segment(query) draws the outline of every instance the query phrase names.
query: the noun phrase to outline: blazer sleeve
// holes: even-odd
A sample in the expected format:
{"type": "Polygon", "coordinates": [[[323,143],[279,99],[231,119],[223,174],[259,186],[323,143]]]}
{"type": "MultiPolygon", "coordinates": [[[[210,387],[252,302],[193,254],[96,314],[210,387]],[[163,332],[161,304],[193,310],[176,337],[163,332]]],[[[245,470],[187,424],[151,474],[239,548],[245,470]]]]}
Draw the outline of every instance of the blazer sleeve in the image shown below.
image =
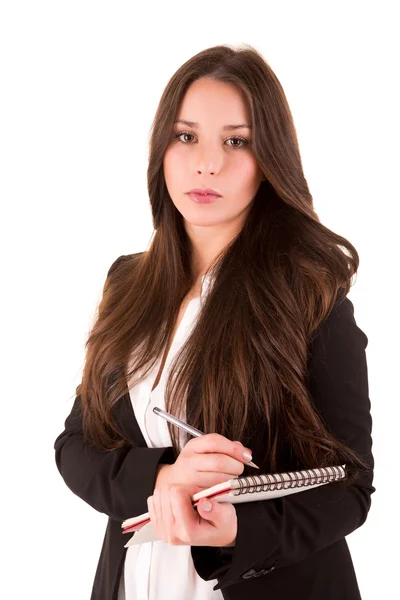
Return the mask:
{"type": "Polygon", "coordinates": [[[65,429],[57,438],[54,445],[56,465],[67,486],[75,494],[95,509],[111,518],[121,522],[130,517],[147,512],[147,498],[153,494],[158,464],[172,464],[175,460],[173,446],[152,448],[137,446],[129,446],[109,451],[102,451],[93,446],[86,444],[83,437],[81,403],[81,397],[77,396],[71,411],[65,422],[65,429]]]}
{"type": "MultiPolygon", "coordinates": [[[[171,464],[176,460],[172,446],[154,448],[131,446],[109,451],[102,451],[85,443],[83,436],[81,402],[81,396],[76,396],[71,412],[66,419],[63,432],[59,434],[54,444],[56,465],[67,486],[78,496],[95,509],[113,519],[121,521],[147,511],[147,497],[153,493],[158,464],[171,464]]],[[[121,255],[110,267],[107,277],[109,277],[123,260],[127,259],[132,255],[121,255]]]]}
{"type": "Polygon", "coordinates": [[[356,325],[353,303],[345,296],[341,302],[336,304],[320,327],[311,346],[309,362],[309,388],[314,405],[332,434],[360,455],[370,466],[372,470],[361,472],[357,481],[348,486],[333,483],[286,497],[235,505],[238,521],[238,529],[235,547],[226,548],[192,547],[192,554],[197,572],[205,580],[218,578],[217,590],[242,581],[251,575],[264,574],[302,560],[345,537],[365,522],[371,505],[371,494],[376,490],[373,485],[372,422],[370,411],[366,355],[367,335],[356,325]]]}

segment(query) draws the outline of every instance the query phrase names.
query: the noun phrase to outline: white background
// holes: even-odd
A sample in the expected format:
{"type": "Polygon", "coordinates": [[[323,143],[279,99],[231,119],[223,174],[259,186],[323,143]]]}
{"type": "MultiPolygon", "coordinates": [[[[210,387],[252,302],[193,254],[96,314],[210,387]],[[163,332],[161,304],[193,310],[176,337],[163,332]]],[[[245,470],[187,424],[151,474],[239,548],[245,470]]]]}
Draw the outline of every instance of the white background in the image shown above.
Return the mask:
{"type": "Polygon", "coordinates": [[[107,519],[69,491],[55,467],[53,445],[71,408],[83,365],[84,345],[110,264],[120,255],[145,250],[153,233],[146,183],[149,129],[163,88],[176,69],[192,55],[212,45],[249,43],[262,53],[281,81],[293,113],[305,172],[318,214],[325,225],[349,239],[361,254],[358,276],[349,296],[354,305],[357,323],[369,337],[367,352],[376,467],[371,511],[365,525],[347,537],[364,600],[395,596],[398,591],[399,485],[394,473],[399,461],[399,357],[398,280],[399,126],[398,35],[397,2],[237,2],[233,1],[149,3],[60,0],[27,2],[5,0],[0,7],[0,154],[2,310],[2,544],[6,557],[2,560],[1,597],[89,600],[107,519]]]}

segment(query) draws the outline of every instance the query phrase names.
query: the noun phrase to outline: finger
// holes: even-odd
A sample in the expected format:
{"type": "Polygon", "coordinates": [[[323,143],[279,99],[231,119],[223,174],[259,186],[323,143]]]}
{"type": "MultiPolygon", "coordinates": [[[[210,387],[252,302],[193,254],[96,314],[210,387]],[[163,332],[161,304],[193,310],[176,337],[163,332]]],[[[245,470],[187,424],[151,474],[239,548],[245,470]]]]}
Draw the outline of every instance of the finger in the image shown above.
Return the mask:
{"type": "Polygon", "coordinates": [[[192,504],[191,498],[186,490],[175,487],[171,491],[170,497],[171,503],[171,509],[174,515],[175,523],[174,531],[173,535],[179,540],[178,543],[189,545],[196,544],[197,532],[199,524],[199,516],[192,504]]]}
{"type": "Polygon", "coordinates": [[[164,534],[164,539],[167,543],[171,544],[174,530],[175,522],[175,518],[171,506],[171,487],[164,487],[159,492],[159,501],[162,512],[162,525],[164,534]]]}
{"type": "Polygon", "coordinates": [[[150,517],[153,524],[154,529],[159,540],[164,541],[166,540],[165,535],[165,529],[162,514],[162,504],[160,498],[160,491],[156,488],[153,493],[153,496],[149,498],[150,513],[150,517]]]}
{"type": "Polygon", "coordinates": [[[158,523],[156,512],[154,506],[154,500],[153,496],[151,496],[147,498],[147,503],[150,520],[154,528],[156,528],[158,523]]]}
{"type": "Polygon", "coordinates": [[[156,513],[158,522],[162,526],[163,518],[162,505],[160,501],[160,490],[158,489],[154,489],[153,496],[153,501],[154,509],[156,513]]]}
{"type": "Polygon", "coordinates": [[[165,505],[165,499],[164,501],[161,489],[155,489],[153,494],[155,508],[157,515],[158,525],[160,536],[163,541],[166,541],[165,532],[166,534],[165,519],[165,515],[167,512],[165,505]]]}
{"type": "Polygon", "coordinates": [[[228,475],[228,479],[236,475],[241,475],[244,470],[244,465],[245,459],[242,457],[241,459],[228,456],[224,454],[216,453],[212,453],[208,454],[204,454],[196,456],[195,466],[198,472],[205,472],[203,471],[219,473],[221,475],[228,475]]]}
{"type": "Polygon", "coordinates": [[[175,517],[171,505],[171,497],[172,487],[167,487],[160,490],[161,494],[160,499],[160,503],[162,506],[162,517],[164,522],[168,524],[169,528],[173,527],[175,521],[175,517]]]}
{"type": "Polygon", "coordinates": [[[238,441],[231,441],[227,438],[217,433],[211,433],[193,439],[188,442],[185,447],[190,447],[195,453],[223,453],[238,459],[239,460],[246,460],[246,462],[251,459],[242,456],[243,452],[249,452],[251,456],[251,450],[245,447],[238,441]]]}
{"type": "Polygon", "coordinates": [[[237,532],[237,516],[235,506],[228,502],[222,503],[215,501],[210,502],[211,506],[210,510],[205,510],[207,502],[206,499],[202,499],[197,508],[201,517],[207,521],[212,528],[211,531],[214,538],[212,545],[226,546],[236,542],[237,532]]]}
{"type": "Polygon", "coordinates": [[[154,527],[156,530],[157,536],[160,540],[165,541],[164,525],[163,524],[162,511],[160,507],[160,491],[156,488],[153,493],[152,500],[152,506],[155,517],[155,522],[154,527]]]}

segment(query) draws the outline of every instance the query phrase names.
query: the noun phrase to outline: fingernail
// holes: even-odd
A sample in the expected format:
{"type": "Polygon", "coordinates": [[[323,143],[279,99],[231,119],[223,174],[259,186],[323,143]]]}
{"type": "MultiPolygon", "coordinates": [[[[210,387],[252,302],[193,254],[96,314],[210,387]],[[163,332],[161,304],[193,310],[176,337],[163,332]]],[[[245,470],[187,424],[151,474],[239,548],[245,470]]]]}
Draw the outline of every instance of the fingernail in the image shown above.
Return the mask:
{"type": "Polygon", "coordinates": [[[245,450],[242,454],[243,458],[247,461],[251,461],[252,459],[252,454],[246,451],[245,450]]]}
{"type": "Polygon", "coordinates": [[[211,502],[210,502],[207,500],[202,503],[202,509],[207,512],[209,512],[211,510],[212,506],[211,502]]]}

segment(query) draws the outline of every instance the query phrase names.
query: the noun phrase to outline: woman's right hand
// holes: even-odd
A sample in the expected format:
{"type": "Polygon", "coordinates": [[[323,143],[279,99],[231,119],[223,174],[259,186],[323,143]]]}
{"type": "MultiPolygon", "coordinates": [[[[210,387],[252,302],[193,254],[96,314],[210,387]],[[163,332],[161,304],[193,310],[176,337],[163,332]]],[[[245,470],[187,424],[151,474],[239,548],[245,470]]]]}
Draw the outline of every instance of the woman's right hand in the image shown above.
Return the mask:
{"type": "Polygon", "coordinates": [[[244,472],[244,464],[252,460],[250,450],[237,441],[232,441],[216,432],[191,439],[184,447],[173,464],[161,465],[156,476],[155,489],[170,485],[180,485],[187,489],[191,496],[200,491],[238,476],[244,472]],[[242,452],[248,452],[250,456],[245,458],[242,452]]]}

